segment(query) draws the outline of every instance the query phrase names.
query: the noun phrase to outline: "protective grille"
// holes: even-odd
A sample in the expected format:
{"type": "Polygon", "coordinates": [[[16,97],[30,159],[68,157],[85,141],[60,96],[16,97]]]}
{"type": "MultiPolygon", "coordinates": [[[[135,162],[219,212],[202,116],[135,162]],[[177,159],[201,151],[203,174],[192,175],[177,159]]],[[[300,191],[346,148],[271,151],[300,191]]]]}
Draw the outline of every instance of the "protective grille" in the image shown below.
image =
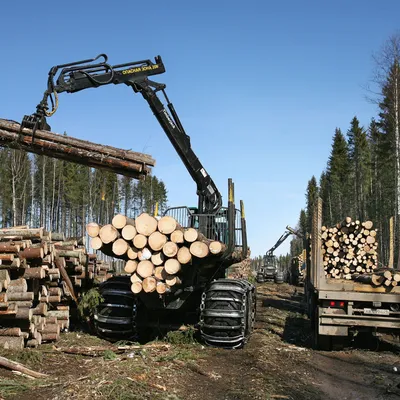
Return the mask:
{"type": "MultiPolygon", "coordinates": [[[[229,239],[228,224],[228,208],[221,208],[215,215],[201,214],[195,214],[194,211],[184,206],[182,207],[175,207],[167,209],[164,214],[175,218],[183,228],[187,228],[191,227],[197,229],[206,237],[213,240],[217,240],[227,244],[229,239]]],[[[242,239],[241,216],[240,211],[236,209],[235,216],[235,246],[238,247],[242,246],[242,239]]]]}

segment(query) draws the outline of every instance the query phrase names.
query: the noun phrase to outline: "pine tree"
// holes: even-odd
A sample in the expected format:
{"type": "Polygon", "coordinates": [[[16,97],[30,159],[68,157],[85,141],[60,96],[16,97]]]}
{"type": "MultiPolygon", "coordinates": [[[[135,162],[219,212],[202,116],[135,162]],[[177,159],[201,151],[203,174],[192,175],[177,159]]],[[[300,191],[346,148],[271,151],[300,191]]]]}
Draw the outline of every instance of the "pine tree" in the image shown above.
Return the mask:
{"type": "Polygon", "coordinates": [[[313,177],[309,180],[307,187],[306,198],[307,211],[306,209],[307,219],[307,232],[311,232],[313,214],[314,206],[317,200],[319,191],[317,183],[315,176],[311,176],[313,177]]]}
{"type": "Polygon", "coordinates": [[[349,154],[351,165],[351,181],[353,181],[353,191],[349,193],[350,215],[359,219],[364,220],[368,217],[367,212],[367,196],[369,192],[370,178],[370,150],[365,130],[360,125],[358,120],[355,116],[351,122],[351,126],[347,133],[348,141],[349,154]]]}
{"type": "Polygon", "coordinates": [[[331,153],[328,161],[327,172],[327,177],[330,189],[330,201],[332,212],[332,222],[336,223],[344,218],[345,216],[350,214],[351,209],[349,206],[349,198],[351,191],[350,182],[350,162],[348,146],[345,138],[340,129],[336,129],[333,141],[331,153]]]}

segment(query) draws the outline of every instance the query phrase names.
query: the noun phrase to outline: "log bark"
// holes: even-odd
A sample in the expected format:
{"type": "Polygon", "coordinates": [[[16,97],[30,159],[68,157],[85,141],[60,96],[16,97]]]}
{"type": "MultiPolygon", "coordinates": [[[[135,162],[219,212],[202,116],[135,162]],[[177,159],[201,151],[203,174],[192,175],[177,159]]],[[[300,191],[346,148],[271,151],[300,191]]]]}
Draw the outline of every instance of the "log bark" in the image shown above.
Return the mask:
{"type": "MultiPolygon", "coordinates": [[[[0,347],[5,349],[16,350],[20,350],[24,348],[24,339],[22,336],[18,337],[12,336],[0,336],[0,347]]],[[[3,360],[5,358],[0,356],[0,366],[6,366],[3,360]]]]}
{"type": "Polygon", "coordinates": [[[28,279],[44,279],[46,275],[45,271],[46,270],[40,267],[38,268],[28,268],[24,270],[23,278],[28,279]]]}
{"type": "Polygon", "coordinates": [[[41,239],[43,236],[43,228],[38,228],[36,229],[0,229],[0,238],[2,238],[21,237],[23,239],[33,239],[31,238],[41,239]]]}
{"type": "Polygon", "coordinates": [[[22,333],[20,328],[16,327],[17,328],[4,328],[0,329],[0,336],[13,336],[20,337],[22,333]]]}
{"type": "MultiPolygon", "coordinates": [[[[68,145],[67,146],[80,148],[84,150],[88,150],[90,152],[97,152],[106,156],[110,156],[124,160],[129,160],[138,163],[155,167],[155,160],[149,155],[142,153],[116,148],[111,146],[98,144],[88,141],[72,137],[42,130],[37,130],[35,133],[35,138],[44,140],[58,144],[68,145]]],[[[14,122],[2,119],[0,119],[0,128],[10,132],[20,133],[20,125],[14,122]]],[[[30,129],[24,128],[22,132],[25,135],[32,136],[32,130],[30,129]]]]}
{"type": "Polygon", "coordinates": [[[48,375],[35,371],[32,370],[19,363],[0,356],[0,366],[4,367],[5,368],[23,373],[23,374],[31,376],[35,378],[46,378],[48,375]]]}
{"type": "Polygon", "coordinates": [[[27,288],[28,288],[26,280],[24,278],[21,278],[17,279],[10,281],[7,290],[8,298],[10,301],[10,294],[13,293],[19,292],[24,293],[22,292],[27,292],[27,288]]]}
{"type": "MultiPolygon", "coordinates": [[[[92,148],[88,150],[70,143],[71,138],[49,133],[53,140],[45,140],[38,138],[39,131],[36,131],[34,142],[31,137],[25,129],[23,133],[18,133],[0,128],[0,145],[13,148],[64,160],[81,164],[96,168],[104,169],[115,173],[133,177],[139,179],[149,173],[150,169],[141,162],[133,161],[116,157],[96,151],[92,148]],[[66,138],[69,142],[69,144],[60,143],[60,139],[66,138]],[[58,142],[53,142],[55,138],[58,142]]],[[[0,123],[2,125],[3,119],[0,123]]]]}
{"type": "Polygon", "coordinates": [[[17,253],[21,250],[21,246],[19,244],[15,244],[12,242],[6,242],[4,243],[0,243],[0,253],[17,253]]]}

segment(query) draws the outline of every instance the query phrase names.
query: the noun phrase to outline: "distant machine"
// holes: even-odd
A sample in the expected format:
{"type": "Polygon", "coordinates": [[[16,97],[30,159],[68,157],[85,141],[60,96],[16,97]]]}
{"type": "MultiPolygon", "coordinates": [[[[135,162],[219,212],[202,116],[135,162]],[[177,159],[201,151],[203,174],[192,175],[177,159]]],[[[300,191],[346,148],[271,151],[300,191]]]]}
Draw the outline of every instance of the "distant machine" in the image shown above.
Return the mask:
{"type": "Polygon", "coordinates": [[[258,283],[266,282],[270,282],[283,283],[284,279],[283,272],[278,270],[278,262],[277,257],[273,254],[276,249],[291,235],[295,235],[302,238],[301,234],[291,227],[287,226],[285,231],[277,241],[266,253],[263,259],[263,263],[257,272],[256,279],[258,283]]]}

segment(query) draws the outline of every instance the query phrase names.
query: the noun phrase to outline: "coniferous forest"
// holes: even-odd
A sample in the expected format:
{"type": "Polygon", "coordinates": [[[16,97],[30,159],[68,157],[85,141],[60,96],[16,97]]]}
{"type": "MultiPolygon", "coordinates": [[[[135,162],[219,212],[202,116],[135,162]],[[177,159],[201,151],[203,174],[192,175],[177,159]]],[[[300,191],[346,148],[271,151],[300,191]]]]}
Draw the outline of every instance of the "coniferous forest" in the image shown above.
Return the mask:
{"type": "Polygon", "coordinates": [[[0,148],[0,184],[2,189],[0,195],[0,226],[4,227],[20,225],[28,225],[34,227],[41,226],[50,231],[63,232],[70,237],[85,235],[85,226],[90,220],[102,224],[108,223],[116,213],[121,212],[130,217],[135,217],[142,212],[153,212],[157,202],[160,213],[167,207],[167,190],[163,182],[155,176],[148,175],[145,180],[139,181],[102,170],[43,156],[29,154],[24,151],[5,148],[0,148]]]}
{"type": "MultiPolygon", "coordinates": [[[[372,84],[367,92],[369,100],[377,104],[377,114],[373,116],[367,126],[362,126],[356,115],[351,119],[347,127],[336,128],[333,134],[331,151],[325,169],[318,175],[312,176],[308,182],[306,192],[306,207],[300,211],[298,228],[302,233],[311,232],[311,211],[318,196],[323,199],[323,224],[331,227],[348,216],[362,221],[371,219],[378,230],[379,244],[379,263],[387,266],[389,255],[389,221],[393,216],[395,237],[395,248],[399,249],[400,239],[400,111],[400,34],[389,38],[379,53],[374,58],[376,68],[374,72],[372,84]]],[[[291,256],[299,255],[302,248],[302,241],[294,238],[291,243],[291,256]]],[[[400,267],[400,253],[396,251],[394,264],[400,267]]]]}

